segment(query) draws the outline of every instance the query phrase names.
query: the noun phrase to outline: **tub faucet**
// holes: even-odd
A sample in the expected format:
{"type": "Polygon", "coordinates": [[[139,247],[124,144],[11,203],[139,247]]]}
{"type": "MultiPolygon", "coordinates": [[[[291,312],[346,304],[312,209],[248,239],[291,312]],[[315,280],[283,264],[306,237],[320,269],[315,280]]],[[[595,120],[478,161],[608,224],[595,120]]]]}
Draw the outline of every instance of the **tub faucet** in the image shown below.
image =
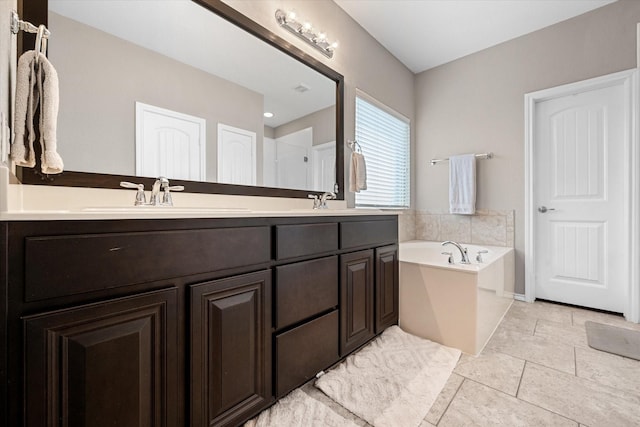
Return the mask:
{"type": "Polygon", "coordinates": [[[461,260],[461,264],[470,264],[469,257],[468,259],[467,249],[463,248],[460,244],[452,241],[445,241],[440,244],[443,246],[450,244],[455,246],[456,247],[457,247],[461,254],[462,259],[461,260]]]}

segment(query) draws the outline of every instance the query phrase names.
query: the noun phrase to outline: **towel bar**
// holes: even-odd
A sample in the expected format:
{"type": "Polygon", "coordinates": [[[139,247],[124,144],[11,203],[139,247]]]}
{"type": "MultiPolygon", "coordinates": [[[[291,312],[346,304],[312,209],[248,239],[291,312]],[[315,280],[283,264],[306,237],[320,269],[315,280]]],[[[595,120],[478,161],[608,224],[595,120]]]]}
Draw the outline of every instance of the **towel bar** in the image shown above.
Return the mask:
{"type": "MultiPolygon", "coordinates": [[[[489,159],[493,158],[493,154],[492,152],[488,152],[488,153],[475,154],[476,159],[489,159]]],[[[431,165],[434,165],[441,162],[449,161],[449,158],[446,158],[442,159],[433,159],[430,161],[431,165]]]]}

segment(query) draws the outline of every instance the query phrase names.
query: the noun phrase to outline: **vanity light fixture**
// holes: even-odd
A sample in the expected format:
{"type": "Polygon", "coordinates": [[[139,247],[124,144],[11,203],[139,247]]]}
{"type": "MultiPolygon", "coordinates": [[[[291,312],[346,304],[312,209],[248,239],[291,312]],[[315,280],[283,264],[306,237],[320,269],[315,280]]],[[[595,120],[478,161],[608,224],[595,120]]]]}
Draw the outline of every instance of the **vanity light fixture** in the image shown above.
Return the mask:
{"type": "Polygon", "coordinates": [[[307,42],[329,58],[333,57],[334,50],[338,46],[337,42],[331,43],[327,40],[326,34],[322,32],[316,34],[310,22],[302,22],[299,20],[294,12],[285,12],[279,8],[275,13],[275,17],[279,25],[307,42]]]}

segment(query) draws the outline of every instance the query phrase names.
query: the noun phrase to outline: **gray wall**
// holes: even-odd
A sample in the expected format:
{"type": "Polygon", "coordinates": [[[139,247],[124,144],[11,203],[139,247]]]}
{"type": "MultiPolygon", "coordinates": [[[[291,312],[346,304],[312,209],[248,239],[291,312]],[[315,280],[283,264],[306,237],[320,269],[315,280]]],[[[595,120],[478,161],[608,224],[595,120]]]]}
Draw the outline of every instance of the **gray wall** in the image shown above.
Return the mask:
{"type": "MultiPolygon", "coordinates": [[[[55,43],[51,43],[49,55],[59,74],[61,99],[58,127],[59,150],[69,170],[135,175],[135,101],[141,102],[206,119],[207,149],[207,180],[215,181],[217,174],[217,124],[221,123],[256,132],[258,142],[263,140],[263,95],[240,86],[65,17],[50,12],[48,25],[55,36],[55,43]],[[70,146],[68,141],[79,141],[82,145],[70,146]]],[[[257,151],[258,177],[262,177],[262,145],[258,144],[257,151]]]]}
{"type": "MultiPolygon", "coordinates": [[[[414,126],[414,75],[347,14],[331,0],[263,0],[257,1],[235,0],[223,0],[229,5],[343,75],[345,79],[345,108],[344,113],[345,127],[344,140],[353,139],[355,130],[355,89],[359,88],[410,119],[414,126]],[[277,8],[285,10],[295,10],[299,18],[308,20],[314,25],[323,30],[331,41],[338,41],[339,45],[332,59],[327,58],[294,35],[279,27],[273,16],[277,8]]],[[[345,185],[348,189],[348,173],[349,149],[345,147],[345,185]]],[[[347,193],[347,201],[350,206],[354,205],[354,193],[347,193]]],[[[412,185],[412,193],[416,186],[412,185]]]]}
{"type": "Polygon", "coordinates": [[[274,134],[273,138],[278,138],[307,128],[312,127],[313,131],[313,137],[312,144],[316,145],[325,143],[335,141],[335,105],[318,111],[278,127],[274,129],[274,134]]]}
{"type": "Polygon", "coordinates": [[[419,189],[416,201],[417,210],[446,211],[448,206],[448,169],[445,165],[429,166],[429,159],[460,153],[494,151],[496,158],[478,162],[478,186],[477,205],[479,209],[502,210],[515,209],[516,293],[524,293],[524,94],[538,90],[636,67],[636,23],[640,21],[640,2],[621,0],[607,6],[417,75],[415,80],[416,96],[416,178],[419,189]]]}

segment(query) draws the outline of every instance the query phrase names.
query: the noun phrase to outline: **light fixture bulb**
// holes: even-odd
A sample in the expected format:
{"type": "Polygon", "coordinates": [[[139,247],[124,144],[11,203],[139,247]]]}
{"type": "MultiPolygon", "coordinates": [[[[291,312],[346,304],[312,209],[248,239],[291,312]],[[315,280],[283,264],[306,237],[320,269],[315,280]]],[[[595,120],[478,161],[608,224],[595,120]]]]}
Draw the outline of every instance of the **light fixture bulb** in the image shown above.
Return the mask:
{"type": "Polygon", "coordinates": [[[318,40],[324,41],[326,38],[326,33],[322,32],[318,34],[318,40]]]}
{"type": "Polygon", "coordinates": [[[303,25],[304,30],[307,31],[311,30],[312,26],[310,22],[305,22],[303,25]]]}
{"type": "Polygon", "coordinates": [[[295,20],[297,15],[296,14],[294,11],[290,11],[289,13],[288,11],[287,17],[292,20],[295,20]]]}
{"type": "Polygon", "coordinates": [[[334,42],[329,46],[333,49],[335,49],[339,47],[339,43],[337,41],[335,42],[334,42]]]}
{"type": "Polygon", "coordinates": [[[270,112],[264,112],[264,114],[263,114],[265,118],[270,118],[274,117],[274,113],[270,112]]]}

